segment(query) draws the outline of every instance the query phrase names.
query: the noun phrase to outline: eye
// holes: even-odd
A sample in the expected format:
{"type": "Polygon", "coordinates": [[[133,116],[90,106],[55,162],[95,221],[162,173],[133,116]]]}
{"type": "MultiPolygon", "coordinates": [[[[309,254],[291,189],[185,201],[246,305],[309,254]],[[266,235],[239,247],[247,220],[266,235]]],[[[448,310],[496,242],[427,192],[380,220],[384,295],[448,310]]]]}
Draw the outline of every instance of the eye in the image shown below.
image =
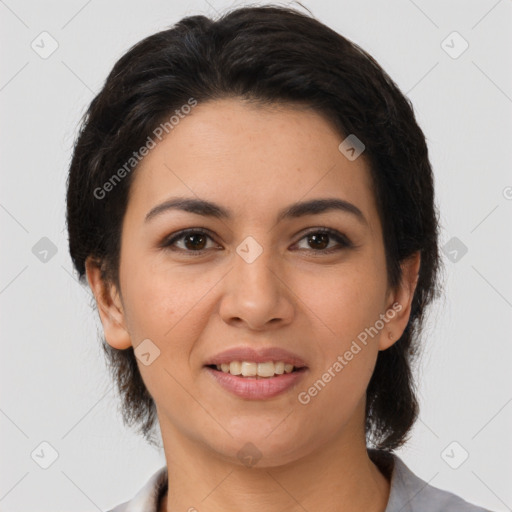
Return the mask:
{"type": "Polygon", "coordinates": [[[213,240],[206,230],[197,228],[195,229],[190,229],[181,231],[164,240],[161,245],[162,248],[166,248],[170,250],[184,251],[190,253],[196,253],[200,254],[207,249],[207,243],[209,239],[213,242],[213,240]],[[178,241],[183,243],[182,248],[177,245],[178,241]]]}
{"type": "Polygon", "coordinates": [[[344,235],[335,230],[327,228],[316,228],[308,232],[301,240],[305,240],[309,247],[304,249],[318,253],[329,253],[341,250],[344,248],[354,247],[349,239],[344,235]],[[336,245],[329,247],[329,242],[334,241],[339,245],[336,245]]]}
{"type": "MultiPolygon", "coordinates": [[[[163,240],[159,247],[175,251],[179,251],[199,255],[208,250],[215,247],[208,247],[208,241],[215,243],[208,231],[201,228],[194,228],[180,231],[163,240]]],[[[335,230],[327,228],[314,228],[301,238],[299,242],[305,240],[309,247],[298,247],[310,252],[323,254],[338,251],[347,248],[353,247],[352,242],[344,235],[335,230]],[[338,242],[333,246],[329,246],[331,241],[338,242]]]]}

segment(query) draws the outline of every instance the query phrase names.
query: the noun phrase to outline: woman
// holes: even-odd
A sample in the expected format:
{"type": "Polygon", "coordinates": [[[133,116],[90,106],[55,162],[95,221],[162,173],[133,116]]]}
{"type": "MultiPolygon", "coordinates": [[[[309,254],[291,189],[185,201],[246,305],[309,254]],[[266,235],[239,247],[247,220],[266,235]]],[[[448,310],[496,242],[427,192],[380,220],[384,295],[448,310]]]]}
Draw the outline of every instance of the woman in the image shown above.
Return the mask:
{"type": "Polygon", "coordinates": [[[483,511],[452,494],[432,487],[414,475],[393,451],[404,443],[418,413],[411,368],[426,309],[439,292],[438,218],[434,200],[433,178],[424,135],[417,124],[410,104],[379,65],[363,50],[314,19],[290,9],[267,6],[234,10],[215,22],[203,16],[186,17],[174,27],[142,40],[118,61],[85,116],[70,167],[67,198],[70,253],[78,273],[94,293],[104,331],[104,347],[124,405],[124,418],[150,441],[158,421],[167,462],[130,501],[115,508],[115,512],[339,510],[392,511],[483,511]]]}

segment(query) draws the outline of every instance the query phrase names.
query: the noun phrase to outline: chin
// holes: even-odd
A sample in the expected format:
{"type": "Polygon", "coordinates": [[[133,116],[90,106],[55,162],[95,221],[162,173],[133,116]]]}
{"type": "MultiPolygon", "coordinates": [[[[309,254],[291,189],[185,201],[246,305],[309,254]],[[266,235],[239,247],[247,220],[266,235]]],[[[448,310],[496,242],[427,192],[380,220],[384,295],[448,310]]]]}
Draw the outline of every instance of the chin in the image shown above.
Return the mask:
{"type": "Polygon", "coordinates": [[[293,462],[309,454],[313,448],[313,443],[301,433],[295,436],[291,433],[289,428],[282,429],[279,427],[272,432],[267,423],[263,426],[252,423],[248,428],[242,429],[237,432],[230,431],[234,437],[225,436],[225,443],[210,445],[213,450],[223,459],[236,464],[250,468],[266,468],[282,466],[293,462]]]}

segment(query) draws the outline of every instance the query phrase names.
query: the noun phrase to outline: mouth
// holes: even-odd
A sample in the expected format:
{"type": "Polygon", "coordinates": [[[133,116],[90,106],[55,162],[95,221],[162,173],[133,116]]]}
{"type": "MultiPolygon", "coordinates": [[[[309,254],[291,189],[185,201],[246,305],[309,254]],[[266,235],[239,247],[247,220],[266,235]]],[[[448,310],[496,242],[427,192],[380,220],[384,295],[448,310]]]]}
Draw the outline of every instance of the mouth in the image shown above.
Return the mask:
{"type": "Polygon", "coordinates": [[[251,347],[235,347],[214,356],[209,360],[205,361],[204,368],[220,389],[245,400],[266,400],[293,390],[308,371],[308,367],[300,357],[288,351],[275,347],[257,350],[251,347]]]}
{"type": "Polygon", "coordinates": [[[280,361],[274,362],[269,361],[262,363],[233,361],[231,364],[224,363],[224,371],[221,365],[210,364],[204,367],[215,383],[220,386],[220,389],[245,400],[266,400],[291,391],[295,388],[308,371],[307,367],[291,367],[284,368],[280,361]],[[243,372],[237,375],[231,373],[232,364],[234,373],[243,372]]]}
{"type": "Polygon", "coordinates": [[[232,361],[227,363],[205,365],[209,368],[214,371],[242,378],[265,379],[271,379],[280,376],[298,372],[302,372],[306,370],[306,366],[298,366],[282,361],[268,361],[264,362],[244,361],[232,361]]]}

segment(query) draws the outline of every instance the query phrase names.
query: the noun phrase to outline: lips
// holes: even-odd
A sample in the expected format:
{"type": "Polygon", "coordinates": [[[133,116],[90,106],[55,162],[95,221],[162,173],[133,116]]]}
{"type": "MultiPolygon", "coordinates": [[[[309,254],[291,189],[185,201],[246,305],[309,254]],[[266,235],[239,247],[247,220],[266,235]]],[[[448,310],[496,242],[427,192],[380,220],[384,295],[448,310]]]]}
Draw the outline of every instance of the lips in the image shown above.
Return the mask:
{"type": "Polygon", "coordinates": [[[249,347],[239,347],[224,351],[206,360],[205,369],[223,389],[241,398],[249,400],[263,400],[271,398],[293,388],[306,372],[307,368],[304,361],[297,355],[283,349],[275,347],[257,350],[249,347]]]}

